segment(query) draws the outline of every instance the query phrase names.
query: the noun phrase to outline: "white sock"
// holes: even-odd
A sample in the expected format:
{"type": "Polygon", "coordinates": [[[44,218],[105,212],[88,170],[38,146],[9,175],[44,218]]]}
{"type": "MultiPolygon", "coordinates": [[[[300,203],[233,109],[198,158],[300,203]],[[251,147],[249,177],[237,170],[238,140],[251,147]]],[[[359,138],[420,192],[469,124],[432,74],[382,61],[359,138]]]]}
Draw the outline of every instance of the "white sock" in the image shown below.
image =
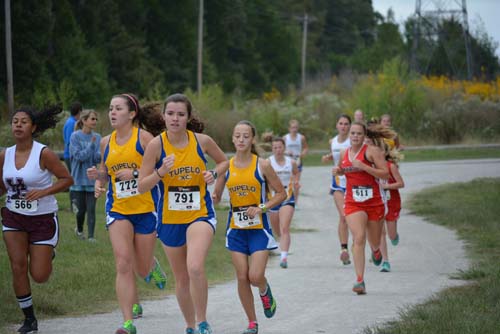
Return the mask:
{"type": "Polygon", "coordinates": [[[288,252],[286,251],[281,251],[281,260],[285,259],[286,257],[287,259],[288,252]]]}

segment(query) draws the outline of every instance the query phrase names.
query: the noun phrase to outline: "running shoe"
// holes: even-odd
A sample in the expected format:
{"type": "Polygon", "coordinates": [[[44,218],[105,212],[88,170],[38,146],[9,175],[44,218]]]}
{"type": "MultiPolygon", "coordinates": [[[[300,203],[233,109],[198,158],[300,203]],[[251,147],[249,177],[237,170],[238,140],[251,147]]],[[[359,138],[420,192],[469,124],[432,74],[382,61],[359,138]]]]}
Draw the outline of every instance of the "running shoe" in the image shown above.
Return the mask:
{"type": "Polygon", "coordinates": [[[133,321],[131,320],[127,320],[120,328],[116,330],[115,334],[136,334],[137,332],[136,328],[133,324],[133,321]]]}
{"type": "Polygon", "coordinates": [[[204,322],[199,323],[198,328],[198,333],[201,334],[212,334],[212,330],[210,326],[207,321],[202,321],[204,322]]]}
{"type": "Polygon", "coordinates": [[[285,259],[282,259],[280,263],[280,267],[284,269],[288,268],[287,258],[283,258],[285,259]]]}
{"type": "Polygon", "coordinates": [[[18,329],[18,332],[23,334],[36,332],[38,331],[37,320],[36,318],[30,318],[32,319],[26,318],[25,319],[22,326],[18,329]]]}
{"type": "Polygon", "coordinates": [[[80,239],[80,240],[84,240],[85,238],[84,234],[83,233],[83,232],[78,231],[78,229],[79,228],[75,227],[75,233],[76,237],[80,239]]]}
{"type": "Polygon", "coordinates": [[[393,246],[397,246],[399,242],[399,235],[397,232],[396,237],[395,239],[391,239],[391,243],[393,246]]]}
{"type": "Polygon", "coordinates": [[[366,290],[364,281],[360,282],[356,282],[351,290],[359,295],[361,295],[366,294],[366,290]]]}
{"type": "Polygon", "coordinates": [[[340,259],[344,266],[345,265],[349,265],[351,263],[348,250],[346,248],[342,248],[340,255],[340,259]]]}
{"type": "Polygon", "coordinates": [[[382,260],[382,255],[380,251],[378,252],[379,256],[378,258],[376,257],[374,252],[372,250],[372,254],[371,258],[374,265],[379,266],[381,264],[382,260]]]}
{"type": "Polygon", "coordinates": [[[154,280],[157,287],[161,290],[165,288],[167,280],[166,274],[165,274],[156,258],[154,258],[155,264],[153,268],[149,274],[145,279],[145,280],[148,284],[152,279],[154,280]]]}
{"type": "Polygon", "coordinates": [[[246,330],[243,331],[242,334],[258,334],[258,323],[256,322],[250,322],[246,330]]]}
{"type": "Polygon", "coordinates": [[[196,334],[200,333],[195,329],[191,328],[186,328],[185,334],[196,334]]]}
{"type": "Polygon", "coordinates": [[[389,262],[388,261],[384,261],[382,264],[380,271],[381,272],[389,272],[391,271],[391,267],[389,262]]]}
{"type": "Polygon", "coordinates": [[[276,307],[277,307],[275,299],[273,297],[269,284],[267,284],[267,291],[265,295],[264,296],[260,296],[263,306],[264,310],[264,313],[267,318],[269,318],[273,317],[276,311],[276,307]]]}
{"type": "Polygon", "coordinates": [[[134,319],[142,318],[143,314],[143,309],[141,305],[139,304],[133,304],[132,312],[133,316],[133,320],[134,319]]]}

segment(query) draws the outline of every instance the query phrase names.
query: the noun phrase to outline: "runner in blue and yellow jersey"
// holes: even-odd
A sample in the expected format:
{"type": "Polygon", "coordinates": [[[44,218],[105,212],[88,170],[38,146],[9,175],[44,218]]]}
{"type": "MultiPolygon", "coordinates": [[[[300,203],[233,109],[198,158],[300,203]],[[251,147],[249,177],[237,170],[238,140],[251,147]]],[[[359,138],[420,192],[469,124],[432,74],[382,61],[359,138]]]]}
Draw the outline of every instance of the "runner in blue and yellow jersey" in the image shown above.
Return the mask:
{"type": "Polygon", "coordinates": [[[266,318],[274,316],[276,309],[276,303],[265,275],[265,271],[269,254],[269,250],[277,248],[271,229],[270,222],[267,215],[267,209],[279,205],[286,197],[286,192],[279,178],[273,169],[269,161],[258,157],[255,147],[256,129],[249,121],[241,121],[235,126],[232,139],[237,153],[230,161],[230,166],[226,175],[218,180],[214,190],[214,201],[218,202],[221,197],[225,184],[229,192],[231,210],[228,217],[226,237],[226,246],[231,252],[233,264],[235,268],[238,284],[238,293],[249,323],[247,329],[242,333],[249,334],[259,333],[252,290],[252,286],[258,287],[266,318]],[[268,198],[267,187],[274,189],[274,195],[268,198]]]}
{"type": "Polygon", "coordinates": [[[186,333],[211,334],[212,330],[206,318],[208,295],[208,285],[204,268],[205,260],[215,232],[216,224],[215,211],[207,185],[213,184],[218,174],[224,174],[228,167],[227,157],[212,138],[202,133],[203,125],[193,114],[191,102],[185,95],[175,94],[168,97],[164,105],[163,115],[166,131],[152,140],[147,147],[139,176],[139,191],[144,194],[159,183],[161,198],[159,204],[160,223],[158,229],[158,236],[162,242],[174,274],[177,300],[186,322],[186,333]],[[207,170],[205,154],[211,157],[217,166],[212,170],[207,170]]]}
{"type": "Polygon", "coordinates": [[[109,109],[109,118],[114,131],[109,135],[103,138],[100,143],[102,155],[101,164],[98,171],[94,166],[87,171],[89,178],[96,179],[95,188],[96,198],[106,192],[106,213],[107,225],[114,253],[116,266],[116,292],[124,320],[123,326],[118,329],[115,334],[136,334],[136,329],[132,320],[142,316],[142,307],[139,303],[135,277],[135,272],[147,281],[153,278],[158,288],[163,289],[166,283],[166,277],[153,254],[156,240],[157,216],[155,205],[158,189],[140,195],[138,188],[139,170],[141,166],[145,147],[154,136],[143,128],[158,130],[154,125],[161,121],[161,114],[155,110],[154,105],[141,108],[136,97],[131,94],[123,94],[112,97],[109,109]],[[107,190],[104,186],[109,182],[107,190]]]}

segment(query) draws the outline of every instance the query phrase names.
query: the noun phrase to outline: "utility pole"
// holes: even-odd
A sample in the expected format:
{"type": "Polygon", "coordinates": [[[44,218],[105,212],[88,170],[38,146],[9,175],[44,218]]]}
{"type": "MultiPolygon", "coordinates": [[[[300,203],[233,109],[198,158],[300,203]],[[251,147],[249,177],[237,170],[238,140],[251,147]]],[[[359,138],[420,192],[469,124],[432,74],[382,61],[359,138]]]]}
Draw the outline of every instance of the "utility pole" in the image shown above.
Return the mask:
{"type": "Polygon", "coordinates": [[[6,59],[7,81],[8,110],[11,115],[14,111],[14,99],[13,78],[12,59],[11,26],[11,13],[10,0],[5,0],[5,37],[6,59]]]}
{"type": "Polygon", "coordinates": [[[468,80],[472,80],[473,67],[472,64],[473,64],[471,47],[470,40],[468,20],[468,16],[467,9],[466,0],[462,0],[462,18],[463,30],[464,40],[466,51],[466,58],[467,70],[468,80]]]}
{"type": "Polygon", "coordinates": [[[302,44],[301,57],[301,89],[304,90],[306,86],[306,63],[307,53],[308,27],[309,23],[313,22],[317,19],[313,16],[309,16],[306,12],[303,17],[295,17],[297,20],[302,22],[303,24],[302,44]]]}
{"type": "Polygon", "coordinates": [[[416,19],[413,24],[413,39],[410,62],[410,66],[411,70],[417,73],[419,70],[418,62],[417,57],[417,51],[419,46],[420,32],[420,27],[421,7],[421,0],[416,0],[415,11],[415,15],[416,19]]]}
{"type": "Polygon", "coordinates": [[[306,57],[307,43],[308,21],[308,14],[306,13],[304,14],[303,23],[303,35],[302,42],[301,63],[301,89],[304,90],[306,86],[306,57]]]}
{"type": "Polygon", "coordinates": [[[198,96],[201,96],[202,90],[202,65],[203,43],[203,28],[204,6],[204,0],[199,0],[199,6],[198,29],[198,44],[197,67],[197,90],[198,96]]]}

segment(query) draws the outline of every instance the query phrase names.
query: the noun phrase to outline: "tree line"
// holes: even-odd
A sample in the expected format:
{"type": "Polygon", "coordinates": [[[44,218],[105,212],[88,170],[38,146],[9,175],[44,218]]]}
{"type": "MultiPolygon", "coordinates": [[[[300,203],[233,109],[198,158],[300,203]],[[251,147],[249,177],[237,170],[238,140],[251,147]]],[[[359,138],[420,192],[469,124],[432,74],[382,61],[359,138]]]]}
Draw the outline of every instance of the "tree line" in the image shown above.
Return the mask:
{"type": "MultiPolygon", "coordinates": [[[[40,104],[46,101],[61,101],[68,103],[75,99],[81,100],[86,106],[100,106],[106,103],[112,94],[120,92],[134,92],[143,98],[156,99],[169,93],[196,88],[197,36],[198,0],[129,0],[125,2],[116,0],[17,0],[11,2],[13,65],[16,104],[40,104]]],[[[282,0],[278,1],[256,0],[206,0],[204,14],[203,84],[218,84],[225,92],[248,96],[258,96],[274,87],[282,91],[299,86],[301,70],[301,48],[304,16],[308,14],[307,69],[308,78],[329,77],[347,69],[361,73],[375,72],[380,69],[384,62],[398,56],[408,60],[412,42],[412,18],[406,22],[406,33],[401,33],[392,13],[379,13],[374,11],[371,0],[282,0]]],[[[418,56],[426,61],[424,74],[443,75],[458,75],[452,70],[458,66],[445,61],[450,44],[455,51],[452,56],[459,63],[466,60],[460,23],[452,19],[441,25],[439,38],[423,36],[425,48],[436,50],[429,59],[422,53],[418,56]]],[[[482,31],[471,39],[474,63],[474,77],[489,80],[500,74],[499,61],[495,54],[496,44],[482,31]]],[[[6,70],[3,64],[0,68],[1,85],[0,104],[5,109],[6,99],[6,70]]],[[[2,23],[0,34],[4,46],[5,28],[2,23]]],[[[5,53],[1,52],[0,61],[5,65],[5,53]]]]}

